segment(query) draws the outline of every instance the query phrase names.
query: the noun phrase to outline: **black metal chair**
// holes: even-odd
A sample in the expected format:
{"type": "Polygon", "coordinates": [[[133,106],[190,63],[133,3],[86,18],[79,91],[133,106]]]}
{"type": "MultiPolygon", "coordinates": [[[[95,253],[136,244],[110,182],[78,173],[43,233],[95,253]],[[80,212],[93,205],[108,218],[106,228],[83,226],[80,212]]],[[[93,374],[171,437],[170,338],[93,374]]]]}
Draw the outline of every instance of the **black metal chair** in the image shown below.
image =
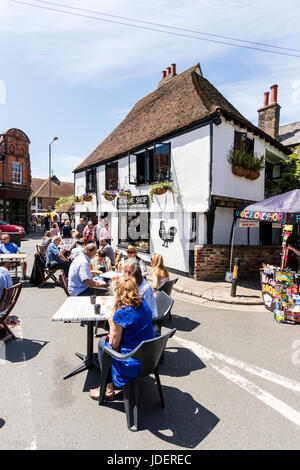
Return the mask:
{"type": "Polygon", "coordinates": [[[165,317],[168,315],[171,320],[171,310],[174,304],[174,299],[173,299],[167,294],[163,291],[160,291],[156,297],[158,315],[156,317],[152,318],[152,323],[154,327],[154,330],[157,335],[161,335],[161,329],[162,323],[165,317]]]}
{"type": "Polygon", "coordinates": [[[138,431],[138,425],[139,390],[139,382],[141,378],[153,373],[155,376],[162,407],[165,406],[163,394],[158,371],[158,364],[168,341],[175,333],[177,329],[172,329],[163,335],[150,340],[144,341],[141,344],[128,354],[121,354],[108,347],[104,347],[103,366],[101,376],[99,405],[103,404],[105,396],[108,375],[111,369],[112,358],[123,360],[131,358],[137,359],[141,364],[140,374],[136,378],[132,379],[122,388],[124,397],[124,403],[128,429],[132,431],[138,431]]]}

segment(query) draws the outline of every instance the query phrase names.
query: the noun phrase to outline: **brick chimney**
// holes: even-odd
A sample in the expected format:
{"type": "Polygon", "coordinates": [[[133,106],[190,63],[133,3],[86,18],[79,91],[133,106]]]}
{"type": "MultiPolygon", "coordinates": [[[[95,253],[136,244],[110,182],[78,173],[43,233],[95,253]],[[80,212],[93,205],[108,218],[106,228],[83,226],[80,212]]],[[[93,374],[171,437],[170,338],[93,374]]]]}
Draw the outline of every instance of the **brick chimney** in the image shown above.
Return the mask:
{"type": "Polygon", "coordinates": [[[264,92],[264,98],[263,107],[258,110],[258,127],[272,137],[278,140],[279,129],[280,113],[280,108],[281,108],[277,102],[277,97],[278,85],[273,85],[271,88],[271,94],[270,105],[269,102],[269,98],[270,92],[264,92]]]}
{"type": "Polygon", "coordinates": [[[162,71],[162,78],[158,84],[158,88],[166,83],[170,80],[175,76],[177,75],[176,70],[176,64],[171,64],[171,67],[167,67],[166,70],[162,71]]]}

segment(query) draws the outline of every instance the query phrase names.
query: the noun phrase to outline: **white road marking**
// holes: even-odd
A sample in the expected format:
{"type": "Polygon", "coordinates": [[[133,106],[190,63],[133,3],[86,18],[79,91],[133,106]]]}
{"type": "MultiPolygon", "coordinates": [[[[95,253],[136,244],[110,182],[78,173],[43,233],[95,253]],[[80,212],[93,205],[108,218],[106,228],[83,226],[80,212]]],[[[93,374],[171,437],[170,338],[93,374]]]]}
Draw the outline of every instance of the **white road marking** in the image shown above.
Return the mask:
{"type": "Polygon", "coordinates": [[[212,367],[234,383],[245,390],[249,393],[254,396],[279,413],[300,427],[300,413],[282,401],[278,399],[271,394],[265,391],[240,375],[234,372],[233,370],[226,366],[220,366],[212,365],[212,367]]]}
{"type": "MultiPolygon", "coordinates": [[[[190,350],[201,359],[208,361],[221,361],[258,376],[269,381],[271,381],[285,388],[287,388],[296,392],[300,392],[300,383],[266,370],[229,357],[223,354],[215,352],[197,343],[174,336],[173,338],[180,344],[190,350]]],[[[282,401],[278,399],[271,394],[265,391],[237,373],[227,366],[212,363],[211,366],[220,373],[234,383],[242,388],[246,391],[251,394],[300,427],[300,413],[282,401]]]]}

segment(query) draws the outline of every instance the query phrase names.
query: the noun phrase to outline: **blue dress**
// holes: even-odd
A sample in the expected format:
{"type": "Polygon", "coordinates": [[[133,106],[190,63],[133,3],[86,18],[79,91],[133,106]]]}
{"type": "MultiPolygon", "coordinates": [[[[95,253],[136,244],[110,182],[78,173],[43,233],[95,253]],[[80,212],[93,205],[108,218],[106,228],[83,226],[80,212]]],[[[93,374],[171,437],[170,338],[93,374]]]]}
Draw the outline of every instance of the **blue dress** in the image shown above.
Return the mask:
{"type": "MultiPolygon", "coordinates": [[[[143,341],[155,338],[156,336],[153,329],[152,322],[152,314],[150,309],[144,300],[141,305],[136,311],[134,308],[127,306],[116,310],[113,317],[113,321],[123,327],[122,337],[119,353],[126,354],[130,352],[134,349],[143,341]]],[[[130,379],[138,376],[140,371],[140,363],[136,359],[130,358],[131,359],[124,360],[112,359],[112,376],[113,382],[117,387],[121,387],[130,381],[130,379]]],[[[105,346],[109,346],[107,342],[105,346]]]]}

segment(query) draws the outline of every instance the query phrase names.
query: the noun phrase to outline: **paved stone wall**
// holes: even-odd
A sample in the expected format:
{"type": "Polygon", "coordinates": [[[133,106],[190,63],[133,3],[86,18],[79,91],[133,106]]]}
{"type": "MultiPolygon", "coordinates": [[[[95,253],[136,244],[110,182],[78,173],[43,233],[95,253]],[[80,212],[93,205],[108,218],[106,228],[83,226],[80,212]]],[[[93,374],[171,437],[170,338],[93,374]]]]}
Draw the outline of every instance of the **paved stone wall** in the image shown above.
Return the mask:
{"type": "MultiPolygon", "coordinates": [[[[224,279],[227,270],[229,272],[230,262],[230,247],[226,245],[202,245],[195,247],[194,258],[194,279],[199,280],[205,280],[224,279]]],[[[259,278],[259,270],[262,266],[262,263],[280,265],[280,258],[281,246],[258,246],[236,245],[233,250],[233,258],[240,258],[240,269],[239,276],[245,278],[259,278]]]]}

